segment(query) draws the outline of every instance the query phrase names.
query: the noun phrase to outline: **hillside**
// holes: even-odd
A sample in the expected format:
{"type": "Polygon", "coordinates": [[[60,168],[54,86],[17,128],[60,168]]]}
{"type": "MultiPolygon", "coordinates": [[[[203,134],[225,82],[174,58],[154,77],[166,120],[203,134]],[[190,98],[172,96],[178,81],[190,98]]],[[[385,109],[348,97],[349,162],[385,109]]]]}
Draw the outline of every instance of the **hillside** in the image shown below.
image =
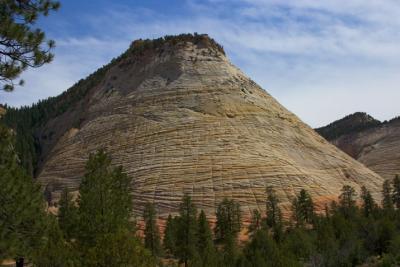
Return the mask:
{"type": "Polygon", "coordinates": [[[19,127],[27,127],[32,135],[32,162],[37,178],[52,194],[53,202],[57,201],[61,189],[67,187],[74,191],[78,188],[89,153],[104,147],[110,154],[115,165],[121,165],[134,180],[131,188],[135,211],[141,212],[146,201],[156,202],[161,218],[176,212],[183,193],[189,193],[198,207],[205,210],[208,216],[214,217],[216,206],[225,196],[239,201],[246,217],[253,208],[265,209],[265,186],[274,186],[286,209],[294,196],[302,188],[307,189],[317,202],[322,204],[336,197],[345,183],[358,189],[364,184],[379,200],[382,178],[329,143],[285,108],[228,60],[221,46],[206,35],[181,35],[153,40],[137,41],[121,56],[76,85],[60,96],[42,102],[32,107],[7,113],[7,123],[14,126],[20,135],[19,127]]]}
{"type": "Polygon", "coordinates": [[[321,128],[315,130],[339,148],[385,178],[389,179],[393,178],[396,174],[400,174],[400,119],[396,118],[389,121],[381,122],[364,113],[355,113],[321,128]]]}

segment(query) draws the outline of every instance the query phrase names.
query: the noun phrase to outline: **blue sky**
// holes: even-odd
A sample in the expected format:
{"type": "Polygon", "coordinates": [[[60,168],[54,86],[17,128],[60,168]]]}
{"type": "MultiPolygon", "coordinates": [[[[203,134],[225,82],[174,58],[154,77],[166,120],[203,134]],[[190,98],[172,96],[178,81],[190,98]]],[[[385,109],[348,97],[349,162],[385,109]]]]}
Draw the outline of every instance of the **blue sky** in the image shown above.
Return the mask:
{"type": "Polygon", "coordinates": [[[382,121],[400,115],[400,1],[396,0],[204,0],[144,0],[140,1],[116,0],[61,0],[62,8],[57,12],[40,20],[39,26],[46,30],[48,37],[56,41],[55,60],[50,64],[38,69],[30,70],[22,75],[27,84],[11,93],[0,92],[0,102],[18,106],[30,104],[40,99],[59,94],[127,49],[131,41],[138,38],[154,38],[168,34],[176,34],[190,32],[207,33],[223,45],[231,61],[305,122],[314,127],[321,126],[355,111],[365,111],[382,121]]]}

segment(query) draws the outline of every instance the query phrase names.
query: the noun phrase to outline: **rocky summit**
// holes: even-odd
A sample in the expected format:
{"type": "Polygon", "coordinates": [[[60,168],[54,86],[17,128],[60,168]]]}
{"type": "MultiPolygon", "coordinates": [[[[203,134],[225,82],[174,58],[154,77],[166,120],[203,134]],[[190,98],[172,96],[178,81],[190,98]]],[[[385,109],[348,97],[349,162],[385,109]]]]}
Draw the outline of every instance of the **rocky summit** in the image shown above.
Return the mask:
{"type": "Polygon", "coordinates": [[[317,129],[318,132],[332,142],[336,146],[374,171],[386,179],[391,179],[400,174],[400,117],[389,121],[381,122],[375,119],[371,116],[365,113],[357,112],[342,119],[334,122],[324,127],[317,129]]]}
{"type": "Polygon", "coordinates": [[[190,194],[199,209],[204,209],[209,217],[213,217],[217,205],[225,196],[239,201],[245,216],[254,208],[265,210],[265,186],[274,186],[285,208],[301,188],[308,190],[316,202],[323,203],[338,196],[343,185],[349,184],[359,190],[363,184],[378,198],[383,179],[378,175],[331,144],[284,107],[228,60],[222,47],[206,35],[181,35],[153,40],[140,40],[133,42],[128,51],[105,67],[93,82],[83,81],[86,90],[76,103],[71,104],[64,112],[48,121],[41,129],[43,153],[38,173],[38,180],[52,193],[53,199],[57,199],[61,189],[67,187],[77,191],[89,153],[103,147],[109,152],[115,165],[121,165],[133,181],[131,186],[135,211],[140,212],[147,201],[156,202],[159,215],[164,218],[170,213],[176,213],[182,197],[185,193],[190,194]]]}

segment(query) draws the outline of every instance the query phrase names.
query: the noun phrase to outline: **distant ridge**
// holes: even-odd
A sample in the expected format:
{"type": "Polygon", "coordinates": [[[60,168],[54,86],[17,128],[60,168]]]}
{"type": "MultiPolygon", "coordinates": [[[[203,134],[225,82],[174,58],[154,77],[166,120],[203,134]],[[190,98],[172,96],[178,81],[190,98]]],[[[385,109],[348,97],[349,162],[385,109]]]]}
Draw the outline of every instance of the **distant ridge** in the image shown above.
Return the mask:
{"type": "Polygon", "coordinates": [[[368,114],[364,112],[357,112],[352,114],[348,115],[341,119],[333,122],[326,126],[316,129],[316,131],[328,140],[332,140],[346,134],[352,133],[359,132],[363,130],[379,126],[382,123],[378,120],[377,120],[368,114]]]}
{"type": "Polygon", "coordinates": [[[388,121],[380,122],[364,112],[358,112],[347,116],[324,127],[315,130],[339,148],[345,152],[382,176],[389,179],[400,173],[400,118],[396,117],[388,121]]]}

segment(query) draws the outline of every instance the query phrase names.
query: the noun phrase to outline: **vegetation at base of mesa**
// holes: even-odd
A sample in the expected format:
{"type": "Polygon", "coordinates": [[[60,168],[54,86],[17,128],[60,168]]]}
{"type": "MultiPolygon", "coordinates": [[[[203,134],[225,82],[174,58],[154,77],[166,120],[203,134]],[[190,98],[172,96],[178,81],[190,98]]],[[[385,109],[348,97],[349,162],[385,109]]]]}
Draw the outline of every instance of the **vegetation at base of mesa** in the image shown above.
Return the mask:
{"type": "Polygon", "coordinates": [[[145,247],[150,251],[153,256],[160,256],[161,254],[161,246],[160,235],[158,227],[156,220],[157,220],[157,215],[155,207],[156,206],[152,203],[146,203],[145,208],[143,214],[144,224],[145,222],[144,237],[145,235],[144,241],[145,247]]]}
{"type": "Polygon", "coordinates": [[[243,267],[252,266],[358,266],[366,263],[375,266],[396,266],[400,264],[400,210],[399,206],[400,184],[398,176],[382,185],[382,206],[378,205],[369,191],[364,186],[358,194],[351,186],[344,185],[337,201],[330,203],[323,213],[316,213],[311,195],[305,190],[299,191],[292,201],[292,222],[283,220],[277,194],[271,186],[266,189],[266,213],[253,209],[248,231],[249,241],[239,242],[239,233],[243,230],[240,204],[232,199],[224,199],[219,203],[215,214],[216,220],[213,231],[204,211],[198,211],[191,197],[184,194],[177,217],[169,216],[164,231],[163,241],[161,243],[157,222],[156,204],[147,204],[143,214],[145,223],[144,238],[137,236],[132,211],[132,200],[129,193],[130,179],[119,167],[112,167],[110,157],[102,150],[90,155],[80,189],[79,197],[75,202],[67,189],[61,194],[58,217],[45,213],[45,202],[39,188],[20,166],[12,144],[13,133],[4,126],[0,126],[0,259],[24,258],[35,266],[47,267],[104,266],[176,266],[180,263],[186,266],[206,267],[233,266],[243,267]]]}
{"type": "Polygon", "coordinates": [[[136,234],[135,224],[132,220],[132,204],[129,192],[130,180],[120,167],[111,167],[111,161],[107,154],[101,150],[90,156],[86,166],[86,173],[82,180],[79,198],[75,204],[67,190],[63,192],[60,203],[60,209],[58,218],[45,212],[45,201],[40,187],[25,172],[19,165],[12,141],[13,137],[12,131],[0,124],[0,262],[5,259],[15,259],[21,261],[30,262],[33,266],[48,267],[91,266],[155,266],[156,262],[149,251],[145,249],[140,239],[136,234]]]}
{"type": "Polygon", "coordinates": [[[25,253],[32,253],[41,246],[41,241],[38,237],[45,235],[46,230],[45,226],[46,218],[42,194],[39,186],[24,171],[18,164],[18,158],[14,149],[14,144],[12,131],[4,126],[0,124],[0,258],[4,258],[9,257],[14,258],[23,257],[25,253]]]}
{"type": "MultiPolygon", "coordinates": [[[[311,195],[306,190],[301,190],[292,202],[292,219],[288,221],[283,220],[277,195],[273,187],[268,187],[266,191],[266,215],[257,210],[252,211],[251,221],[248,227],[249,240],[241,244],[237,242],[238,234],[241,229],[240,218],[240,206],[233,200],[225,199],[218,205],[216,213],[216,221],[213,237],[211,230],[206,236],[198,234],[189,239],[197,242],[187,244],[193,251],[197,250],[202,255],[191,254],[186,259],[187,266],[283,266],[356,266],[373,262],[377,266],[397,266],[400,262],[400,210],[395,206],[397,192],[396,188],[397,178],[384,182],[383,189],[384,201],[388,202],[382,208],[376,203],[371,193],[363,186],[359,195],[351,186],[344,185],[338,198],[338,202],[334,201],[327,206],[324,213],[316,213],[311,195]],[[201,235],[206,241],[201,244],[208,244],[209,250],[205,250],[203,246],[196,245],[201,235]],[[201,259],[213,259],[205,264],[201,259]]],[[[169,258],[174,257],[182,262],[179,234],[182,229],[182,215],[187,216],[188,212],[175,217],[169,216],[164,235],[164,247],[168,252],[169,258]]],[[[186,195],[182,202],[187,211],[196,211],[186,195]]],[[[202,212],[198,218],[197,226],[198,230],[201,225],[208,225],[202,212]]],[[[190,222],[184,225],[191,225],[195,229],[194,214],[190,222]]]]}

